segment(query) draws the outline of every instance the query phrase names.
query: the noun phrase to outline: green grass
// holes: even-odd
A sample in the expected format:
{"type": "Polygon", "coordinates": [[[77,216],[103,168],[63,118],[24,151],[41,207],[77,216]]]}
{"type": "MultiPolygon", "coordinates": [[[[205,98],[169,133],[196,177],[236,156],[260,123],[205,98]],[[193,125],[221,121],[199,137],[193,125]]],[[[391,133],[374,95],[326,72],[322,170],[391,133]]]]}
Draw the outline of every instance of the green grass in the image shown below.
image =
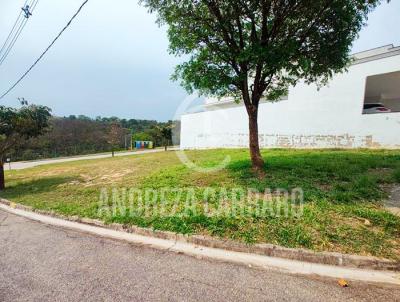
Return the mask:
{"type": "MultiPolygon", "coordinates": [[[[332,251],[376,256],[400,260],[400,218],[384,210],[382,202],[387,196],[386,188],[400,182],[400,151],[368,150],[262,150],[266,162],[264,179],[259,179],[252,172],[247,149],[224,150],[190,151],[187,155],[199,166],[212,167],[229,155],[232,159],[225,169],[207,174],[195,171],[182,164],[173,152],[165,152],[133,156],[71,162],[37,167],[25,170],[6,172],[8,189],[0,194],[4,198],[40,209],[52,210],[62,214],[103,219],[107,222],[116,222],[190,234],[204,234],[251,243],[271,243],[289,247],[300,247],[321,251],[332,251]],[[228,192],[224,199],[225,204],[232,204],[235,194],[231,194],[231,188],[254,188],[260,191],[280,188],[291,190],[297,187],[303,189],[305,205],[302,215],[255,215],[249,210],[237,215],[208,216],[197,203],[192,211],[184,208],[188,193],[177,201],[177,194],[167,193],[164,200],[167,209],[175,208],[175,215],[167,215],[150,211],[151,215],[141,212],[117,212],[111,218],[99,212],[99,200],[101,188],[106,188],[110,193],[112,188],[129,188],[161,190],[166,187],[193,189],[193,198],[197,201],[207,200],[210,207],[220,207],[221,188],[226,188],[228,192]],[[205,190],[210,187],[219,190],[217,195],[205,195],[205,190]]],[[[157,196],[150,210],[161,204],[161,197],[157,196]]],[[[265,201],[255,198],[256,205],[265,201]]],[[[133,204],[137,205],[140,200],[133,198],[133,204]]],[[[276,201],[268,201],[276,207],[276,201]]],[[[131,205],[126,199],[124,204],[131,205]]]]}
{"type": "Polygon", "coordinates": [[[400,183],[400,168],[398,168],[394,171],[393,175],[394,181],[400,183]]]}

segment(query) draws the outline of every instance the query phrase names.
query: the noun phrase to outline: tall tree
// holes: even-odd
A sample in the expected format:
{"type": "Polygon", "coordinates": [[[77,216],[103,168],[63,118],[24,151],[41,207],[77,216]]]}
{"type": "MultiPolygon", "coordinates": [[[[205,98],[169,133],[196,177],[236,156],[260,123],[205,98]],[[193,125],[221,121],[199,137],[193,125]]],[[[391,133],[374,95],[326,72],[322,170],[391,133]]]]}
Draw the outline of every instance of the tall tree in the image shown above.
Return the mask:
{"type": "Polygon", "coordinates": [[[168,147],[168,146],[172,140],[172,130],[173,124],[172,126],[172,121],[169,122],[165,124],[155,126],[155,128],[154,128],[156,133],[155,136],[157,136],[159,138],[163,145],[165,149],[166,152],[168,147]]]}
{"type": "Polygon", "coordinates": [[[114,153],[117,148],[119,148],[121,141],[123,138],[125,134],[125,132],[123,128],[121,126],[119,122],[114,122],[110,124],[110,126],[108,134],[108,138],[107,140],[111,147],[112,155],[112,157],[114,157],[114,153]]]}
{"type": "Polygon", "coordinates": [[[4,161],[6,153],[20,140],[27,139],[41,135],[45,132],[48,127],[51,114],[51,110],[46,106],[28,105],[25,102],[22,107],[18,109],[8,107],[0,106],[0,190],[5,190],[4,161]]]}
{"type": "Polygon", "coordinates": [[[187,61],[177,66],[173,79],[180,78],[184,87],[190,92],[197,91],[202,94],[222,97],[231,96],[237,101],[243,101],[248,115],[250,152],[253,168],[259,172],[263,170],[264,162],[260,153],[258,133],[258,111],[260,100],[276,101],[287,94],[289,86],[300,82],[324,84],[336,73],[342,71],[350,61],[349,55],[353,41],[364,24],[370,11],[380,4],[381,0],[197,0],[141,0],[152,12],[157,12],[159,24],[167,24],[170,44],[170,52],[175,55],[189,57],[187,61]]]}

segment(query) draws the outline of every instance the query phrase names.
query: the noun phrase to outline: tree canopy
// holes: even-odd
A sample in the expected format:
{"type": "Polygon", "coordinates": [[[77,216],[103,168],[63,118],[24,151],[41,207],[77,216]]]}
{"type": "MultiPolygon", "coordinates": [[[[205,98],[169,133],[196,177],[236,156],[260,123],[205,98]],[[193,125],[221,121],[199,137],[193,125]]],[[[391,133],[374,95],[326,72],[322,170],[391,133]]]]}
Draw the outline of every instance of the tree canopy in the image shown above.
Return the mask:
{"type": "Polygon", "coordinates": [[[2,106],[0,106],[0,162],[3,158],[2,157],[9,148],[11,148],[17,139],[28,139],[43,134],[48,127],[51,115],[51,111],[48,107],[33,105],[23,106],[18,109],[2,106]]]}
{"type": "Polygon", "coordinates": [[[49,120],[51,116],[51,111],[48,107],[33,105],[25,105],[18,109],[2,106],[0,106],[0,189],[4,189],[4,172],[3,167],[5,154],[18,140],[36,137],[44,133],[49,125],[49,120]]]}
{"type": "Polygon", "coordinates": [[[191,91],[195,90],[205,94],[221,96],[233,95],[241,99],[244,81],[250,80],[251,93],[264,93],[269,100],[275,100],[286,93],[288,86],[302,79],[311,82],[326,80],[334,73],[339,72],[349,63],[349,55],[353,41],[364,24],[369,12],[382,1],[376,0],[254,0],[248,1],[238,0],[220,1],[216,0],[202,1],[180,0],[143,0],[149,10],[158,12],[158,23],[167,24],[170,43],[170,53],[177,55],[190,55],[189,60],[177,66],[174,78],[180,78],[184,87],[191,91]]]}

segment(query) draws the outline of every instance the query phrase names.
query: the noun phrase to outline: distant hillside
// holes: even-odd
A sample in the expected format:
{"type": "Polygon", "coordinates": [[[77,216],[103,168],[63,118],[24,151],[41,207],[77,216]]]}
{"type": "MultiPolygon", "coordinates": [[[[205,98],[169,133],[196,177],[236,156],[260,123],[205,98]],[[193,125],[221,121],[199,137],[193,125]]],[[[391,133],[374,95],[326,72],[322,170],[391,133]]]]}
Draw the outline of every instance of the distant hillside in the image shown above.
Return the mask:
{"type": "Polygon", "coordinates": [[[155,127],[166,124],[152,120],[124,119],[120,119],[116,117],[98,117],[93,119],[86,116],[71,116],[67,117],[53,117],[51,121],[51,129],[44,135],[38,138],[20,142],[9,155],[12,161],[23,160],[29,160],[43,158],[78,155],[110,151],[111,147],[108,142],[109,131],[112,124],[118,124],[121,128],[119,136],[119,149],[126,149],[130,147],[132,134],[134,140],[153,140],[156,146],[162,145],[154,131],[155,127]]]}

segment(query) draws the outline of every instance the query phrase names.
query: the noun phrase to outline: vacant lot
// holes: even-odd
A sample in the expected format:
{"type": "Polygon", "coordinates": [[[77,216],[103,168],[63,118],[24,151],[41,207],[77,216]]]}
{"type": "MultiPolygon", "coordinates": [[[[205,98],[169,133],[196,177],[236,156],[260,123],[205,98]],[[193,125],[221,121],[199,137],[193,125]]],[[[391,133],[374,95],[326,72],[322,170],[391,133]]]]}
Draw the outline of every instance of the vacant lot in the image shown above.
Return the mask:
{"type": "Polygon", "coordinates": [[[11,171],[6,174],[8,188],[0,196],[16,202],[42,209],[53,210],[62,214],[104,219],[108,222],[118,222],[184,233],[205,234],[253,243],[266,242],[291,247],[302,247],[320,251],[335,251],[400,259],[400,218],[386,211],[382,202],[387,196],[388,189],[400,181],[400,151],[367,151],[363,150],[349,151],[327,150],[323,151],[287,150],[266,150],[262,152],[266,161],[265,178],[259,179],[251,173],[248,150],[229,150],[190,151],[186,154],[200,167],[213,167],[229,155],[231,159],[227,167],[219,171],[207,173],[196,172],[181,163],[174,152],[157,153],[116,158],[72,162],[38,167],[19,171],[11,171]],[[118,189],[121,203],[138,205],[140,201],[135,197],[131,200],[123,199],[122,188],[150,189],[159,190],[166,187],[184,188],[193,193],[192,198],[216,207],[222,202],[226,204],[237,198],[229,189],[236,188],[253,188],[263,193],[267,188],[272,190],[270,195],[253,195],[256,204],[271,203],[275,206],[282,196],[273,191],[278,188],[289,190],[300,187],[304,192],[304,210],[296,215],[287,215],[268,212],[258,215],[250,211],[226,215],[207,215],[203,208],[188,211],[185,207],[188,193],[182,199],[171,193],[156,197],[148,212],[117,211],[111,216],[105,215],[105,211],[99,211],[99,198],[103,198],[105,193],[110,193],[109,204],[112,189],[118,189]],[[174,208],[173,215],[152,211],[161,201],[169,209],[174,208]],[[217,189],[217,196],[205,193],[210,188],[217,189]],[[221,202],[221,187],[228,192],[221,202]]]}

